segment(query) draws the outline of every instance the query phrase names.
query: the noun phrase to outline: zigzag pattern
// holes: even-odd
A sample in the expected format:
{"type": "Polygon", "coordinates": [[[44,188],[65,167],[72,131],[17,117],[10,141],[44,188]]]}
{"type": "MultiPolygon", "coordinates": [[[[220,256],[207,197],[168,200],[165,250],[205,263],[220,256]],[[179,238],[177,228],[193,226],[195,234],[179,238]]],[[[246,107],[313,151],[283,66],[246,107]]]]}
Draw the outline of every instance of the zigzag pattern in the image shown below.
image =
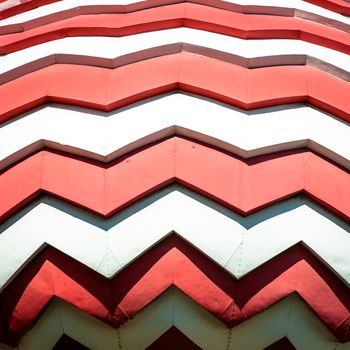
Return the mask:
{"type": "MultiPolygon", "coordinates": [[[[118,37],[73,37],[56,40],[27,48],[3,57],[0,66],[0,82],[3,83],[22,75],[55,63],[81,63],[109,67],[123,64],[131,60],[130,54],[148,49],[166,46],[171,44],[182,43],[199,46],[204,50],[210,49],[229,53],[231,56],[220,54],[224,58],[230,57],[230,61],[252,68],[263,66],[294,64],[298,65],[305,64],[313,65],[334,75],[346,76],[345,72],[350,72],[350,65],[346,54],[321,46],[298,40],[285,40],[281,39],[269,40],[247,40],[195,29],[183,27],[118,37]],[[343,75],[340,75],[339,69],[344,70],[343,75]]],[[[140,59],[141,53],[133,57],[140,59]]]]}
{"type": "Polygon", "coordinates": [[[218,104],[213,101],[200,99],[193,96],[176,93],[145,101],[140,105],[133,105],[123,110],[111,113],[96,113],[91,110],[65,108],[61,105],[52,105],[39,109],[0,128],[0,137],[3,147],[0,151],[0,169],[3,169],[36,151],[45,147],[59,150],[104,162],[110,161],[138,148],[167,137],[176,135],[188,137],[215,146],[244,158],[280,151],[304,147],[317,152],[344,167],[350,170],[350,142],[347,125],[317,110],[301,104],[271,109],[258,110],[250,112],[234,109],[227,105],[218,104]],[[272,136],[269,131],[275,128],[281,131],[272,136]],[[133,128],[133,125],[142,125],[142,128],[133,128]],[[84,127],[84,133],[79,132],[80,127],[84,127]],[[168,108],[167,114],[163,112],[164,108],[168,108]],[[215,120],[210,117],[216,115],[215,120]],[[316,124],[320,128],[313,128],[316,124]]]}
{"type": "MultiPolygon", "coordinates": [[[[258,6],[254,5],[254,1],[236,0],[235,2],[229,1],[225,6],[239,12],[243,11],[262,14],[267,13],[289,16],[295,15],[296,6],[302,10],[338,19],[346,22],[347,18],[342,16],[338,16],[330,11],[345,15],[349,14],[349,10],[350,6],[346,0],[322,0],[324,1],[316,0],[305,1],[293,0],[286,0],[283,4],[286,8],[281,7],[281,4],[274,0],[269,2],[269,7],[261,3],[257,3],[258,6]],[[317,6],[330,10],[326,12],[317,6]]],[[[26,20],[40,17],[73,8],[79,4],[79,8],[75,7],[75,12],[79,12],[80,7],[87,5],[91,8],[96,9],[101,5],[92,5],[90,0],[82,0],[71,2],[66,0],[43,8],[40,7],[48,4],[57,2],[57,0],[2,0],[0,7],[0,18],[6,18],[16,16],[15,18],[3,21],[5,23],[14,23],[18,20],[26,20]],[[19,12],[23,15],[18,16],[19,12]]],[[[138,8],[136,4],[126,4],[123,8],[138,8]]],[[[101,4],[106,5],[111,4],[115,6],[116,2],[106,0],[101,4]]],[[[142,2],[155,5],[162,3],[154,2],[142,2]]],[[[117,4],[122,4],[125,2],[119,0],[117,4]]],[[[218,1],[218,5],[224,6],[222,2],[218,1]]]]}
{"type": "MultiPolygon", "coordinates": [[[[127,350],[144,349],[152,343],[171,327],[175,327],[203,349],[212,349],[216,346],[223,348],[228,347],[226,342],[228,330],[222,323],[176,289],[171,287],[145,309],[123,325],[119,330],[122,347],[127,350]]],[[[275,342],[283,337],[288,337],[300,350],[307,350],[314,345],[319,349],[332,350],[335,345],[341,350],[349,350],[349,344],[339,344],[321,323],[319,319],[312,313],[296,295],[292,294],[263,312],[232,329],[231,345],[228,349],[243,348],[250,350],[261,349],[275,342]],[[257,331],[257,337],[249,337],[253,329],[257,331]]],[[[32,349],[44,350],[51,349],[64,333],[92,349],[115,349],[115,345],[118,341],[117,333],[114,328],[93,318],[59,299],[55,298],[33,328],[15,349],[32,349]]],[[[0,350],[14,349],[3,345],[0,350]]]]}
{"type": "Polygon", "coordinates": [[[243,160],[197,142],[175,137],[139,151],[112,163],[108,167],[83,160],[48,151],[42,151],[4,171],[0,176],[0,188],[5,200],[0,205],[0,213],[5,218],[42,191],[50,193],[87,208],[104,216],[109,216],[140,198],[174,181],[178,182],[207,195],[221,203],[243,214],[248,214],[264,206],[303,191],[309,194],[348,221],[350,214],[349,200],[350,190],[348,172],[310,152],[302,150],[243,160]],[[21,189],[13,190],[17,181],[22,183],[21,189]],[[264,181],[264,189],[260,185],[260,181],[264,181]],[[215,159],[216,168],[211,167],[215,159]],[[195,170],[188,167],[191,163],[195,170]],[[140,178],[137,174],[147,175],[140,178]]]}
{"type": "MultiPolygon", "coordinates": [[[[130,3],[118,0],[118,2],[105,0],[102,4],[94,5],[88,0],[86,0],[72,2],[68,1],[64,1],[14,18],[2,21],[5,24],[3,34],[11,33],[25,30],[42,25],[49,24],[55,21],[82,15],[96,15],[107,12],[110,13],[126,13],[138,11],[171,4],[177,4],[180,2],[172,1],[168,2],[162,1],[144,1],[136,3],[130,3]]],[[[275,4],[269,1],[269,6],[263,6],[261,2],[241,1],[238,0],[226,2],[220,1],[213,2],[200,0],[201,1],[182,1],[179,3],[190,3],[199,4],[203,6],[209,6],[234,12],[238,14],[247,14],[270,15],[305,19],[325,25],[331,24],[341,26],[350,22],[347,17],[341,16],[330,11],[326,11],[319,7],[311,6],[301,1],[295,1],[284,2],[288,7],[281,7],[281,3],[274,1],[275,4]]],[[[342,4],[347,4],[343,0],[342,4]]]]}
{"type": "MultiPolygon", "coordinates": [[[[302,10],[338,19],[346,22],[347,18],[333,14],[332,11],[345,15],[350,15],[348,0],[308,0],[304,1],[296,0],[287,0],[282,4],[288,8],[281,7],[281,3],[274,0],[269,2],[269,7],[259,2],[254,5],[254,1],[236,0],[230,1],[225,4],[219,1],[214,5],[233,9],[239,12],[256,13],[265,14],[263,13],[278,14],[288,16],[293,16],[297,7],[302,10]],[[331,11],[325,11],[317,7],[319,6],[331,11]]],[[[7,23],[14,23],[17,19],[24,20],[32,19],[41,16],[51,14],[69,9],[74,9],[76,13],[79,13],[80,7],[84,7],[84,5],[89,5],[88,9],[85,6],[84,10],[93,9],[98,9],[99,5],[94,5],[88,0],[82,0],[71,2],[66,0],[43,8],[41,6],[56,2],[57,0],[2,0],[3,4],[0,5],[0,18],[7,18],[25,12],[22,16],[17,16],[15,20],[11,19],[2,22],[7,23]],[[79,7],[73,7],[79,5],[79,7]]],[[[131,4],[118,0],[119,8],[139,10],[138,4],[131,4]]],[[[141,3],[155,6],[163,3],[154,1],[145,1],[141,3]]],[[[106,5],[115,5],[116,1],[110,1],[106,0],[101,4],[106,5]]],[[[212,4],[214,2],[205,2],[212,4]]]]}
{"type": "Polygon", "coordinates": [[[0,350],[40,350],[72,348],[104,350],[180,349],[234,350],[350,350],[350,238],[349,125],[350,49],[350,4],[348,0],[273,0],[263,3],[253,0],[149,0],[131,3],[124,0],[20,0],[0,0],[0,184],[0,350]]]}
{"type": "Polygon", "coordinates": [[[348,288],[338,280],[316,259],[302,247],[296,246],[290,249],[283,254],[271,260],[237,282],[178,237],[170,237],[145,253],[142,258],[134,262],[110,281],[106,280],[77,262],[51,248],[47,248],[24,270],[19,274],[0,296],[0,304],[2,309],[6,308],[2,316],[3,322],[3,340],[20,336],[35,320],[52,297],[56,296],[108,323],[117,326],[129,319],[161,293],[172,285],[176,286],[230,327],[234,326],[255,315],[291,293],[296,292],[302,297],[342,342],[349,341],[350,305],[348,298],[348,288]],[[333,305],[331,309],[326,310],[323,306],[325,302],[333,305]],[[319,297],[314,296],[313,288],[317,289],[319,297]]]}
{"type": "Polygon", "coordinates": [[[241,217],[214,203],[181,187],[170,187],[132,206],[127,210],[107,220],[103,220],[81,210],[51,198],[46,198],[11,219],[0,236],[0,260],[7,261],[9,265],[0,270],[0,286],[3,287],[22,269],[47,245],[51,245],[105,276],[110,278],[156,243],[168,236],[170,232],[175,232],[237,278],[240,278],[259,266],[297,243],[301,242],[320,258],[348,284],[350,283],[349,264],[349,227],[305,198],[297,197],[263,210],[248,217],[241,217]],[[333,250],[337,250],[337,259],[334,259],[333,250]]]}
{"type": "Polygon", "coordinates": [[[259,108],[286,103],[306,101],[349,122],[349,107],[347,101],[347,97],[349,93],[349,83],[309,66],[301,66],[269,67],[257,69],[249,69],[217,60],[209,57],[187,53],[175,53],[142,61],[114,69],[76,65],[60,64],[47,67],[23,76],[0,86],[0,92],[4,97],[4,102],[0,107],[0,123],[8,120],[21,113],[46,101],[66,102],[77,105],[109,111],[157,94],[173,90],[178,88],[182,90],[217,99],[245,109],[259,108]],[[18,90],[26,91],[15,100],[9,98],[18,90]],[[269,80],[269,90],[263,87],[268,76],[269,80]],[[242,91],[242,86],[246,86],[249,81],[253,86],[242,91]],[[138,82],[137,87],[132,83],[135,78],[138,82]],[[85,85],[83,90],[80,83],[83,79],[85,85]],[[36,89],[28,90],[29,86],[35,86],[36,89]],[[332,90],[323,86],[334,86],[332,90]],[[290,84],[285,84],[286,79],[290,84]]]}
{"type": "MultiPolygon", "coordinates": [[[[163,45],[154,46],[147,46],[146,49],[136,51],[128,52],[122,56],[107,58],[99,56],[69,54],[61,53],[57,54],[55,53],[49,56],[41,57],[37,60],[20,66],[0,75],[0,82],[5,83],[40,69],[57,64],[68,64],[89,65],[112,69],[140,61],[162,56],[169,55],[182,52],[202,55],[206,57],[215,59],[250,69],[277,66],[295,65],[298,66],[304,65],[315,68],[346,81],[350,81],[350,72],[343,70],[317,58],[294,54],[294,55],[265,56],[252,58],[243,57],[226,52],[185,42],[171,43],[163,45]]],[[[344,67],[348,68],[347,63],[344,67]]],[[[342,54],[342,58],[346,55],[342,54]]]]}

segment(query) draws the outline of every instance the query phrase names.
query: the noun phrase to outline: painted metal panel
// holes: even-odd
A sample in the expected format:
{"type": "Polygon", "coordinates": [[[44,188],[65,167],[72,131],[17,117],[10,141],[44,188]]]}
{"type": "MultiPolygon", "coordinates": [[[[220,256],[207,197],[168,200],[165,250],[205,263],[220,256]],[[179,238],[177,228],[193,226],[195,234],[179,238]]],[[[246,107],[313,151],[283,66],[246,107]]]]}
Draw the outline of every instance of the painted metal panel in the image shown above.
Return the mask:
{"type": "Polygon", "coordinates": [[[72,304],[86,312],[110,324],[118,326],[131,318],[173,284],[228,326],[233,327],[261,312],[292,293],[298,293],[335,335],[342,342],[349,342],[349,333],[350,311],[347,286],[316,258],[300,245],[296,245],[277,257],[272,259],[238,281],[183,240],[176,236],[171,236],[148,251],[118,274],[111,280],[107,279],[53,248],[47,248],[22,271],[0,295],[0,307],[3,311],[2,340],[6,341],[7,337],[18,339],[30,328],[53,297],[58,297],[72,304]],[[332,308],[324,307],[331,304],[332,308]]]}
{"type": "MultiPolygon", "coordinates": [[[[114,350],[119,340],[124,350],[134,350],[143,349],[174,325],[183,333],[202,347],[209,350],[227,347],[228,329],[194,302],[175,289],[170,289],[161,296],[152,304],[120,328],[120,335],[119,339],[116,330],[71,306],[57,299],[52,302],[33,329],[28,332],[16,350],[28,349],[47,350],[65,333],[94,350],[114,350]]],[[[233,328],[230,349],[243,348],[249,350],[259,350],[285,336],[301,350],[307,350],[314,346],[322,350],[333,350],[335,345],[340,350],[349,350],[349,344],[340,344],[326,329],[319,320],[303,303],[297,296],[292,295],[237,327],[233,328]],[[252,329],[257,336],[251,337],[252,329]]],[[[4,346],[1,350],[11,349],[4,346]]]]}
{"type": "Polygon", "coordinates": [[[26,75],[0,86],[0,91],[4,99],[0,109],[0,122],[4,122],[25,111],[49,101],[62,102],[109,111],[152,96],[179,88],[181,90],[200,94],[246,109],[252,109],[289,103],[307,101],[345,120],[349,120],[350,107],[347,101],[350,87],[350,83],[309,66],[284,66],[249,69],[217,60],[209,57],[184,53],[178,53],[154,58],[113,69],[76,65],[63,64],[50,66],[26,75]],[[23,91],[19,96],[16,91],[23,91]],[[138,84],[133,83],[137,80],[138,84]]]}
{"type": "Polygon", "coordinates": [[[181,50],[196,53],[205,52],[209,55],[234,63],[251,68],[256,68],[265,66],[290,65],[301,65],[306,64],[311,65],[335,75],[349,79],[350,65],[347,55],[335,50],[299,40],[270,39],[248,40],[186,27],[181,27],[118,37],[100,37],[96,36],[84,37],[74,37],[59,39],[36,45],[4,56],[0,62],[0,80],[1,84],[25,74],[56,63],[66,63],[95,65],[108,68],[112,68],[151,57],[181,50]]]}
{"type": "Polygon", "coordinates": [[[84,12],[80,14],[73,10],[73,17],[67,19],[67,13],[55,22],[50,22],[53,16],[49,16],[50,20],[38,20],[24,24],[4,26],[0,28],[0,53],[5,54],[19,50],[36,44],[68,36],[79,36],[83,34],[111,36],[117,36],[148,31],[188,25],[192,27],[245,38],[286,38],[299,39],[335,49],[349,54],[348,25],[343,22],[338,22],[306,14],[294,17],[270,15],[240,13],[195,3],[182,3],[170,4],[160,7],[142,9],[139,5],[137,10],[124,8],[114,13],[107,7],[105,13],[99,12],[98,16],[92,16],[84,12]]]}
{"type": "MultiPolygon", "coordinates": [[[[21,349],[51,349],[64,333],[94,350],[122,346],[126,349],[144,349],[174,326],[203,349],[261,349],[271,346],[286,336],[297,349],[348,349],[350,344],[349,243],[349,209],[350,188],[348,176],[349,66],[347,57],[350,52],[349,19],[339,14],[349,12],[350,4],[342,0],[307,1],[289,0],[282,5],[273,0],[263,5],[252,0],[183,2],[156,0],[137,3],[78,1],[67,0],[33,9],[32,4],[43,5],[54,0],[35,0],[0,13],[2,17],[34,9],[0,22],[0,53],[9,55],[0,61],[0,164],[1,261],[0,340],[21,349]],[[201,95],[204,99],[178,94],[157,97],[174,89],[201,95]],[[46,106],[20,115],[49,101],[69,104],[80,107],[46,106]],[[324,112],[302,105],[276,106],[301,102],[311,104],[324,112]],[[225,103],[244,109],[271,108],[247,112],[221,104],[225,103]],[[81,107],[100,109],[96,114],[81,107]],[[96,55],[102,45],[110,48],[96,55]],[[268,50],[261,47],[268,42],[273,44],[268,50]],[[311,314],[305,302],[318,316],[311,314]]],[[[0,0],[0,8],[9,4],[0,0]]]]}
{"type": "Polygon", "coordinates": [[[349,235],[350,227],[307,199],[299,197],[272,206],[247,217],[242,217],[199,195],[175,186],[170,187],[139,202],[123,212],[107,220],[97,217],[52,198],[47,198],[20,212],[5,225],[0,236],[0,261],[6,261],[0,272],[0,283],[2,288],[48,244],[67,254],[105,276],[110,278],[158,242],[168,236],[171,232],[175,232],[212,259],[235,277],[240,278],[293,245],[302,242],[344,280],[350,284],[349,235]]]}
{"type": "Polygon", "coordinates": [[[260,208],[303,191],[309,194],[348,221],[350,209],[348,200],[350,191],[348,172],[332,163],[311,152],[301,150],[285,152],[243,160],[206,145],[178,137],[174,137],[148,147],[112,163],[108,166],[98,164],[63,154],[46,151],[39,152],[8,169],[0,175],[0,187],[4,200],[0,204],[0,211],[3,220],[43,191],[53,194],[104,216],[108,216],[141,198],[173,182],[179,182],[214,199],[235,210],[246,215],[260,208]],[[214,169],[211,164],[217,164],[214,169]]]}
{"type": "MultiPolygon", "coordinates": [[[[349,24],[349,19],[331,11],[321,8],[320,6],[330,5],[331,10],[349,15],[349,4],[344,1],[327,1],[321,0],[307,2],[299,0],[286,0],[282,3],[276,0],[269,0],[269,3],[261,3],[261,1],[247,0],[230,0],[225,2],[238,6],[231,6],[232,9],[243,11],[244,10],[261,14],[268,13],[293,16],[296,9],[308,12],[349,24]],[[339,7],[334,7],[335,3],[339,7]],[[314,5],[316,1],[318,6],[314,5]]],[[[97,5],[96,1],[86,0],[73,1],[71,0],[65,0],[44,6],[35,8],[30,11],[25,8],[26,12],[11,17],[0,22],[7,25],[10,24],[15,24],[32,20],[41,17],[51,15],[58,12],[76,9],[77,7],[88,6],[98,8],[98,5],[120,5],[131,8],[132,2],[123,0],[105,0],[97,5]]],[[[142,2],[151,5],[159,5],[159,1],[147,1],[142,2]]],[[[39,0],[44,5],[50,0],[39,0]]],[[[210,3],[202,1],[202,3],[210,3]]]]}
{"type": "Polygon", "coordinates": [[[138,148],[170,136],[180,135],[204,142],[235,154],[244,158],[295,148],[306,147],[323,155],[348,169],[350,168],[350,139],[348,135],[348,125],[318,110],[302,104],[288,105],[252,111],[246,111],[195,96],[177,93],[143,101],[120,110],[108,113],[89,110],[78,107],[52,104],[36,110],[0,127],[0,170],[44,147],[52,148],[105,162],[112,160],[138,148]]]}

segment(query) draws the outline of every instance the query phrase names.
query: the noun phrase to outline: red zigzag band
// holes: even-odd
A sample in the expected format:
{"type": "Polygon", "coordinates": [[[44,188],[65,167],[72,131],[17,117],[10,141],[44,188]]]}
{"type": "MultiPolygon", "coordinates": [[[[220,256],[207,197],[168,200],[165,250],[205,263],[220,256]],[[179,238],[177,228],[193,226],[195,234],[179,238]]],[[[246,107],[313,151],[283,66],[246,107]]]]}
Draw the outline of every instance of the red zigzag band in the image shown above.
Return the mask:
{"type": "Polygon", "coordinates": [[[172,182],[177,181],[243,214],[248,214],[260,208],[299,192],[304,191],[349,222],[350,210],[350,195],[349,172],[309,151],[300,150],[284,152],[242,160],[234,156],[200,143],[177,137],[169,139],[142,149],[106,165],[77,157],[65,155],[51,151],[41,151],[35,154],[6,170],[0,176],[0,191],[1,195],[0,210],[2,220],[37,195],[42,190],[87,208],[104,216],[110,215],[146,195],[172,182]]]}
{"type": "MultiPolygon", "coordinates": [[[[43,17],[59,18],[62,16],[67,16],[67,13],[72,13],[73,15],[82,14],[97,14],[101,12],[100,8],[108,8],[109,12],[125,12],[138,11],[142,9],[153,7],[162,6],[172,3],[178,3],[179,1],[175,0],[171,1],[157,0],[148,0],[124,5],[94,5],[74,7],[68,10],[60,11],[43,17]]],[[[258,6],[250,5],[241,5],[222,1],[200,0],[194,1],[194,3],[210,6],[214,6],[218,8],[231,10],[236,12],[245,13],[268,14],[288,16],[297,16],[301,11],[297,9],[289,8],[266,6],[262,5],[258,6]]],[[[0,19],[8,18],[16,15],[48,4],[56,2],[60,0],[31,0],[29,1],[20,3],[0,11],[0,19]]],[[[334,12],[345,15],[350,15],[350,4],[343,0],[304,0],[306,1],[334,12]]],[[[3,0],[0,3],[5,1],[3,0]]]]}
{"type": "Polygon", "coordinates": [[[267,308],[281,299],[294,292],[298,293],[337,337],[343,342],[350,340],[350,306],[349,289],[317,259],[301,245],[295,246],[261,266],[238,281],[187,243],[176,236],[170,236],[127,267],[111,280],[109,280],[55,249],[48,247],[27,266],[12,282],[0,296],[0,307],[2,311],[3,329],[3,341],[15,343],[40,315],[41,311],[54,296],[61,298],[82,310],[116,327],[129,319],[172,285],[176,286],[223,322],[229,327],[235,326],[267,308]]]}
{"type": "Polygon", "coordinates": [[[219,100],[246,109],[258,108],[287,103],[307,101],[318,107],[336,115],[350,122],[350,106],[347,99],[350,94],[350,83],[310,66],[280,66],[251,69],[203,56],[182,52],[149,59],[113,69],[79,65],[59,64],[47,67],[23,76],[0,86],[0,95],[2,99],[0,106],[0,123],[8,120],[22,112],[48,101],[67,103],[109,111],[157,94],[175,89],[179,89],[219,100]]]}
{"type": "Polygon", "coordinates": [[[210,31],[242,38],[283,38],[298,39],[310,42],[346,53],[350,53],[349,25],[324,18],[320,22],[312,21],[313,14],[303,14],[305,18],[269,15],[260,15],[239,13],[214,7],[191,3],[180,3],[120,14],[101,13],[97,15],[81,15],[69,18],[65,18],[67,14],[59,21],[46,24],[46,18],[32,21],[25,25],[18,24],[0,27],[0,54],[7,54],[31,46],[48,41],[69,36],[88,36],[92,35],[115,36],[128,35],[148,31],[184,26],[210,31]]]}

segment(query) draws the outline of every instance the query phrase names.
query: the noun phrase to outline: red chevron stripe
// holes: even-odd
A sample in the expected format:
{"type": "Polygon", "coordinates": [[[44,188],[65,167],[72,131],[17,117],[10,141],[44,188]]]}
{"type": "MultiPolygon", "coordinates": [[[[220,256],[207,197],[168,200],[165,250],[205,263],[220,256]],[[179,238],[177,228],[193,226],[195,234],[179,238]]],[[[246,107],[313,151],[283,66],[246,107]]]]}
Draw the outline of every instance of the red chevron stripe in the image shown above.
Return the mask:
{"type": "MultiPolygon", "coordinates": [[[[209,0],[197,0],[195,3],[211,6],[215,6],[219,8],[224,8],[233,10],[237,12],[269,14],[268,13],[288,15],[292,16],[295,12],[289,9],[278,7],[273,7],[273,9],[262,4],[261,6],[239,5],[232,3],[227,3],[219,1],[214,2],[209,0]]],[[[0,19],[5,19],[30,10],[52,3],[54,3],[61,0],[22,0],[20,3],[0,11],[0,19]]],[[[343,0],[305,0],[305,1],[327,9],[337,13],[349,16],[350,14],[350,4],[343,0]]],[[[127,11],[132,11],[139,10],[141,5],[144,8],[164,5],[164,0],[149,0],[136,3],[131,3],[127,5],[117,5],[112,7],[118,7],[127,11]]],[[[81,6],[86,14],[86,7],[90,9],[99,7],[99,5],[92,5],[88,6],[81,6]]],[[[79,12],[80,8],[74,8],[75,12],[79,12]]],[[[5,0],[1,0],[0,3],[7,1],[5,0]]],[[[166,4],[172,3],[167,0],[166,4]]]]}
{"type": "Polygon", "coordinates": [[[286,38],[303,40],[350,54],[350,39],[348,34],[349,26],[345,24],[323,18],[321,23],[314,21],[311,14],[303,16],[307,18],[270,15],[245,14],[192,3],[179,3],[127,13],[101,13],[97,15],[80,15],[69,18],[64,17],[56,22],[45,24],[46,18],[32,21],[25,25],[21,24],[5,26],[0,28],[0,53],[5,54],[48,41],[69,36],[88,36],[92,35],[115,36],[129,35],[142,32],[183,26],[205,30],[243,38],[286,38]]]}
{"type": "Polygon", "coordinates": [[[50,66],[23,76],[0,86],[0,93],[2,100],[0,107],[0,123],[8,120],[22,112],[48,101],[68,103],[108,111],[154,95],[175,89],[179,89],[213,98],[245,109],[258,108],[286,103],[306,101],[350,122],[350,106],[348,102],[350,87],[349,83],[310,66],[281,66],[250,69],[203,56],[183,52],[154,58],[113,69],[76,65],[61,64],[50,66]]]}
{"type": "Polygon", "coordinates": [[[349,2],[342,0],[305,0],[308,2],[335,12],[345,15],[349,16],[350,14],[350,6],[349,2]]]}
{"type": "MultiPolygon", "coordinates": [[[[52,3],[56,2],[61,0],[28,0],[25,2],[22,0],[23,1],[13,6],[6,8],[1,11],[0,12],[0,20],[3,19],[8,18],[27,11],[52,3]]],[[[0,2],[4,2],[7,0],[2,0],[4,1],[0,1],[0,2]]]]}
{"type": "Polygon", "coordinates": [[[350,340],[350,310],[349,289],[317,259],[301,245],[296,245],[277,257],[264,264],[238,281],[183,240],[173,235],[153,248],[122,271],[111,280],[107,279],[85,266],[53,248],[47,247],[16,277],[0,296],[0,305],[3,323],[2,340],[11,343],[16,343],[26,330],[31,327],[47,304],[54,296],[60,298],[86,312],[116,327],[129,319],[173,284],[228,326],[232,327],[259,313],[291,293],[297,292],[336,336],[343,342],[350,340]]]}
{"type": "MultiPolygon", "coordinates": [[[[323,22],[326,18],[315,15],[311,13],[296,9],[261,5],[260,6],[252,5],[241,5],[229,2],[222,1],[200,0],[177,1],[177,0],[148,0],[124,5],[94,5],[74,7],[70,9],[56,12],[50,14],[33,20],[22,23],[22,28],[31,23],[49,23],[55,20],[72,17],[81,14],[99,14],[107,11],[110,13],[123,13],[143,10],[144,9],[172,4],[182,3],[182,2],[199,4],[232,11],[239,13],[267,15],[279,15],[292,17],[305,16],[313,17],[311,20],[323,22]]],[[[59,0],[33,0],[13,6],[0,11],[0,19],[7,18],[50,3],[56,2],[59,0]]],[[[350,15],[350,4],[343,0],[304,0],[320,7],[345,15],[350,15]]]]}
{"type": "Polygon", "coordinates": [[[299,192],[304,191],[349,222],[350,210],[350,195],[349,172],[309,151],[300,150],[283,152],[243,160],[237,157],[194,141],[174,137],[142,149],[107,164],[92,161],[51,151],[40,151],[3,172],[0,176],[0,192],[2,196],[0,203],[0,213],[3,220],[42,191],[50,193],[91,210],[103,216],[108,216],[144,196],[172,182],[177,181],[243,214],[248,214],[260,208],[299,192]]]}

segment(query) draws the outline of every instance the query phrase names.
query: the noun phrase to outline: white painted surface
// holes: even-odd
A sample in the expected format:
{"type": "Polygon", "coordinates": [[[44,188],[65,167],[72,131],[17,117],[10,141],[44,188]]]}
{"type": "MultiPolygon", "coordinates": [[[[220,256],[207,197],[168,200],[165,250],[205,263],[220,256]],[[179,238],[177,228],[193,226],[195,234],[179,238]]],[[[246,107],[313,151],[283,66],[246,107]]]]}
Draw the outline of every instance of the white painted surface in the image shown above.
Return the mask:
{"type": "Polygon", "coordinates": [[[252,111],[245,111],[194,96],[177,93],[148,100],[111,113],[97,112],[77,107],[67,107],[51,104],[35,110],[0,127],[0,169],[3,168],[45,145],[103,161],[108,161],[138,147],[171,135],[176,134],[194,138],[237,154],[245,158],[266,153],[300,147],[307,147],[324,155],[349,169],[350,150],[349,125],[327,114],[303,104],[297,104],[268,108],[252,111]]]}
{"type": "MultiPolygon", "coordinates": [[[[81,6],[92,5],[125,5],[133,3],[137,1],[127,0],[105,0],[101,1],[91,0],[66,0],[46,5],[0,21],[0,25],[16,24],[24,22],[54,13],[81,6]]],[[[350,19],[347,17],[301,0],[285,0],[282,2],[278,0],[269,0],[268,4],[259,0],[227,0],[225,1],[239,5],[261,6],[276,7],[280,7],[292,9],[297,9],[309,12],[335,20],[348,24],[350,24],[350,19]]]]}
{"type": "MultiPolygon", "coordinates": [[[[101,57],[111,59],[124,55],[154,47],[181,42],[205,47],[237,55],[248,58],[283,55],[306,55],[320,59],[344,70],[350,72],[350,63],[349,56],[343,53],[324,47],[299,40],[270,39],[262,40],[246,40],[200,30],[182,27],[178,28],[156,31],[122,37],[70,37],[47,42],[0,57],[0,74],[25,64],[53,54],[70,54],[101,57]]],[[[288,60],[294,62],[291,57],[288,60]]]]}
{"type": "Polygon", "coordinates": [[[303,242],[341,277],[346,283],[350,283],[350,227],[335,217],[305,198],[297,197],[272,206],[247,217],[242,217],[201,196],[176,185],[167,188],[141,201],[111,218],[106,220],[55,199],[45,197],[31,208],[19,213],[2,225],[0,237],[0,261],[2,262],[0,270],[0,284],[2,288],[35,256],[46,243],[55,247],[105,276],[110,278],[156,243],[174,231],[235,276],[239,278],[296,243],[303,242]]]}
{"type": "MultiPolygon", "coordinates": [[[[151,304],[120,328],[120,339],[123,350],[142,350],[153,342],[172,326],[176,327],[189,338],[205,350],[226,349],[229,330],[213,316],[199,306],[193,301],[175,288],[170,288],[151,304]]],[[[312,349],[325,350],[333,350],[336,345],[337,350],[350,350],[350,343],[340,344],[315,315],[310,310],[297,295],[290,295],[270,308],[238,326],[233,328],[230,349],[259,350],[286,336],[295,345],[298,350],[308,350],[312,349]],[[250,335],[254,328],[254,338],[250,335]]],[[[49,350],[60,337],[64,333],[80,342],[93,350],[115,350],[118,343],[118,339],[116,330],[96,319],[84,313],[64,302],[56,299],[51,304],[38,321],[32,330],[30,330],[22,340],[17,350],[49,350]]]]}

